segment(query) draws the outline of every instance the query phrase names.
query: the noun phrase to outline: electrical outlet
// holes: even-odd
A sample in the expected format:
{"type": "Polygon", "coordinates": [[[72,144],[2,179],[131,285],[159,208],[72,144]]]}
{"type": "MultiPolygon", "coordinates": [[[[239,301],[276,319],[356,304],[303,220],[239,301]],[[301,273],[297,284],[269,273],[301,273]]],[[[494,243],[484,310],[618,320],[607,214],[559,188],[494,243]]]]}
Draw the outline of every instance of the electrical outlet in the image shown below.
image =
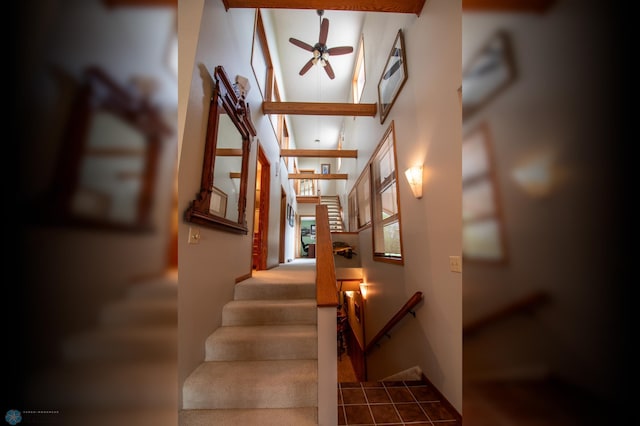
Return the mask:
{"type": "Polygon", "coordinates": [[[453,272],[457,272],[461,273],[462,271],[462,264],[461,257],[459,256],[449,256],[450,270],[453,272]]]}
{"type": "Polygon", "coordinates": [[[189,227],[189,236],[188,243],[191,244],[198,244],[200,240],[200,232],[198,228],[189,227]]]}

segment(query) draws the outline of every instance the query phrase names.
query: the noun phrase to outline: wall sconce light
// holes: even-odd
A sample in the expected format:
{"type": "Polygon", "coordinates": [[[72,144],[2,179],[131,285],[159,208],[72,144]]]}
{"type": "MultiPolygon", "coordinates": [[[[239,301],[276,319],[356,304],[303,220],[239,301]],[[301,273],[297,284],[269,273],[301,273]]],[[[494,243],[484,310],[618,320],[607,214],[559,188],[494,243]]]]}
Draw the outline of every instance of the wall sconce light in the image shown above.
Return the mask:
{"type": "Polygon", "coordinates": [[[359,285],[360,289],[360,292],[363,298],[366,299],[368,291],[368,284],[364,283],[360,283],[359,285]]]}
{"type": "Polygon", "coordinates": [[[414,197],[418,199],[422,198],[423,165],[418,165],[410,168],[405,171],[405,175],[407,179],[413,193],[414,197]]]}

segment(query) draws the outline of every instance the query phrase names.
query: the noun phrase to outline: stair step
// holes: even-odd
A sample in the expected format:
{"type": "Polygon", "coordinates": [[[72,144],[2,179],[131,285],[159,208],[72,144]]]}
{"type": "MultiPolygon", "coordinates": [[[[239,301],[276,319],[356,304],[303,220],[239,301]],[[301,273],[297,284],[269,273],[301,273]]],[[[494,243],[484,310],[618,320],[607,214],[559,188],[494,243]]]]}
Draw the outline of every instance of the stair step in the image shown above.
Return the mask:
{"type": "Polygon", "coordinates": [[[318,420],[317,407],[301,407],[299,408],[255,409],[195,410],[182,410],[179,414],[179,426],[239,426],[250,425],[273,426],[318,426],[318,420]]]}
{"type": "Polygon", "coordinates": [[[77,364],[67,365],[40,373],[34,373],[33,378],[25,388],[29,390],[27,397],[30,406],[41,406],[54,407],[65,411],[70,408],[90,409],[97,408],[125,408],[140,409],[152,407],[165,408],[171,406],[177,407],[177,396],[175,390],[178,386],[176,361],[152,362],[147,361],[120,363],[107,362],[99,364],[77,364]]]}
{"type": "Polygon", "coordinates": [[[223,307],[222,320],[222,326],[265,325],[295,324],[304,325],[317,324],[317,305],[315,299],[296,299],[292,300],[235,300],[228,303],[223,307]]]}
{"type": "Polygon", "coordinates": [[[268,284],[257,282],[249,282],[245,283],[240,283],[235,286],[234,295],[234,300],[253,300],[266,299],[270,300],[277,299],[311,299],[316,297],[316,290],[315,283],[311,282],[307,283],[278,283],[268,284]]]}
{"type": "Polygon", "coordinates": [[[317,360],[270,360],[268,361],[210,361],[200,364],[186,379],[183,388],[183,409],[222,409],[245,408],[278,408],[311,407],[317,406],[317,360]]]}
{"type": "Polygon", "coordinates": [[[112,327],[94,330],[74,335],[69,338],[62,343],[62,353],[64,361],[73,362],[91,362],[110,361],[163,360],[175,360],[177,356],[177,328],[170,326],[163,326],[159,327],[112,327]]]}
{"type": "Polygon", "coordinates": [[[178,423],[178,408],[177,403],[163,407],[139,408],[123,408],[109,407],[98,409],[73,409],[67,410],[56,415],[52,424],[70,426],[104,426],[123,425],[146,426],[176,426],[178,423]]]}
{"type": "Polygon", "coordinates": [[[132,285],[127,291],[127,297],[134,299],[173,299],[177,298],[177,275],[168,275],[150,279],[132,285]]]}
{"type": "Polygon", "coordinates": [[[159,300],[129,299],[116,302],[106,306],[100,313],[99,321],[101,325],[110,326],[157,325],[177,325],[177,300],[159,300]]]}
{"type": "Polygon", "coordinates": [[[256,360],[297,359],[317,359],[317,325],[290,325],[288,326],[238,326],[220,327],[207,338],[206,345],[205,361],[256,360]]]}

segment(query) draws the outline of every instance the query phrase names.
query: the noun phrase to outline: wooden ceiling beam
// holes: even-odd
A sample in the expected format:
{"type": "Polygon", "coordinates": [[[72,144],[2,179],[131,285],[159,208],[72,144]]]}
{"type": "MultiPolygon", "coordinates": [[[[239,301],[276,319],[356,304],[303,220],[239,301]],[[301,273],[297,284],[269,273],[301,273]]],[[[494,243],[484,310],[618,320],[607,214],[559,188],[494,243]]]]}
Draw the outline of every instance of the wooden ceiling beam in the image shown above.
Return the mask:
{"type": "Polygon", "coordinates": [[[178,0],[103,0],[103,3],[108,7],[172,7],[177,8],[178,0]]]}
{"type": "Polygon", "coordinates": [[[426,0],[371,0],[367,1],[357,0],[222,0],[227,10],[231,8],[265,8],[288,9],[310,9],[360,11],[371,12],[413,13],[419,16],[422,10],[426,0]]]}
{"type": "Polygon", "coordinates": [[[464,12],[518,12],[522,13],[526,12],[543,13],[547,11],[552,5],[556,3],[556,0],[479,0],[462,0],[462,8],[464,12]]]}
{"type": "Polygon", "coordinates": [[[296,174],[289,174],[288,177],[290,179],[318,179],[333,180],[348,179],[348,174],[329,174],[301,173],[296,174]]]}
{"type": "Polygon", "coordinates": [[[313,158],[357,158],[357,150],[337,150],[315,149],[282,149],[280,153],[280,157],[290,157],[313,158]]]}
{"type": "Polygon", "coordinates": [[[272,114],[295,115],[332,116],[368,116],[375,117],[377,109],[377,104],[331,103],[307,102],[280,102],[264,101],[262,105],[263,114],[267,115],[272,114]]]}

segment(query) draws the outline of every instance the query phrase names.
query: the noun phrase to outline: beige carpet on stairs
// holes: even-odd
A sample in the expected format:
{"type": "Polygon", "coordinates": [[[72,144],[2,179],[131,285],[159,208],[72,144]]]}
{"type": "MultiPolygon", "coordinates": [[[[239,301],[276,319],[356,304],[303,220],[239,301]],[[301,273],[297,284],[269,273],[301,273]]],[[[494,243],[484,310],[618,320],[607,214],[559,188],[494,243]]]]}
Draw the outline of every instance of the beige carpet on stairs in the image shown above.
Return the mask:
{"type": "Polygon", "coordinates": [[[28,384],[28,399],[30,407],[56,411],[46,417],[38,417],[41,423],[71,426],[102,426],[123,425],[146,426],[174,426],[178,423],[177,378],[177,271],[170,271],[163,275],[149,278],[131,285],[126,295],[121,299],[105,306],[98,315],[98,324],[96,328],[72,335],[61,343],[61,364],[35,374],[32,382],[28,384]]]}
{"type": "Polygon", "coordinates": [[[236,285],[234,297],[223,309],[222,326],[213,332],[205,342],[205,359],[186,379],[182,390],[183,406],[179,414],[179,426],[230,425],[289,425],[294,426],[317,425],[317,311],[315,299],[315,262],[304,261],[283,265],[267,271],[256,271],[253,277],[236,285]]]}

